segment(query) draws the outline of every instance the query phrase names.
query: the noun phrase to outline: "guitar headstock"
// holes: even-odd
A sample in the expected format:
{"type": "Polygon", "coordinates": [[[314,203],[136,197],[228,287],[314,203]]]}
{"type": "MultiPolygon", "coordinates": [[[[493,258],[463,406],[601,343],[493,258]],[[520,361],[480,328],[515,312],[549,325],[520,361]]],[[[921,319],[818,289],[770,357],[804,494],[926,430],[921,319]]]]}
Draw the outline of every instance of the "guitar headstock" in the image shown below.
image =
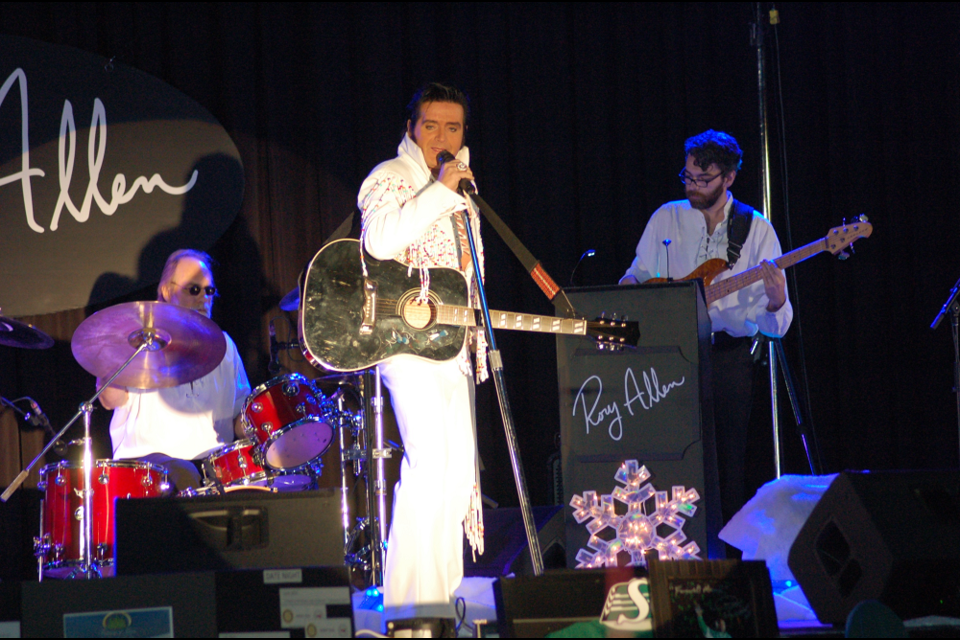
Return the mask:
{"type": "Polygon", "coordinates": [[[633,321],[610,319],[601,316],[594,321],[587,321],[587,335],[595,340],[598,350],[620,350],[626,347],[636,347],[640,339],[639,322],[633,321]]]}
{"type": "Polygon", "coordinates": [[[832,228],[824,239],[827,244],[827,250],[835,255],[839,254],[841,258],[846,256],[842,251],[852,245],[855,240],[869,237],[872,233],[873,227],[867,220],[866,216],[861,215],[856,219],[839,227],[832,228]]]}

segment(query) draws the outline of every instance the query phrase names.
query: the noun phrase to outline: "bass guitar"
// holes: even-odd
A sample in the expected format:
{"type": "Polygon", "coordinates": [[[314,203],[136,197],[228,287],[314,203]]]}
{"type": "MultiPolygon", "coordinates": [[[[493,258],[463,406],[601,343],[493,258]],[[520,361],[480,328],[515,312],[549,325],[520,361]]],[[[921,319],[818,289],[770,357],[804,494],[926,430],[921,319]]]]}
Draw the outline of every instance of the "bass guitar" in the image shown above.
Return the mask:
{"type": "MultiPolygon", "coordinates": [[[[403,353],[437,361],[455,358],[464,345],[468,328],[479,325],[479,311],[469,306],[467,282],[458,270],[431,266],[429,301],[417,303],[420,288],[419,275],[415,269],[408,276],[409,267],[393,260],[379,261],[365,255],[368,276],[364,277],[361,269],[359,240],[343,239],[326,244],[316,255],[303,274],[298,328],[301,348],[311,364],[335,371],[358,371],[403,353]]],[[[599,348],[612,349],[638,345],[640,336],[638,323],[600,318],[594,321],[490,310],[492,328],[559,334],[583,335],[593,338],[599,348]]]]}
{"type": "MultiPolygon", "coordinates": [[[[823,251],[828,251],[835,255],[846,256],[842,252],[856,240],[869,237],[872,233],[872,225],[861,215],[862,219],[831,229],[825,237],[781,256],[773,261],[778,268],[785,269],[805,260],[823,251]]],[[[691,280],[699,278],[703,280],[707,305],[750,285],[762,279],[761,267],[757,266],[725,279],[712,283],[715,278],[729,268],[725,260],[716,258],[705,262],[687,276],[679,280],[691,280]]],[[[646,280],[645,284],[650,284],[668,282],[664,277],[646,280]]]]}

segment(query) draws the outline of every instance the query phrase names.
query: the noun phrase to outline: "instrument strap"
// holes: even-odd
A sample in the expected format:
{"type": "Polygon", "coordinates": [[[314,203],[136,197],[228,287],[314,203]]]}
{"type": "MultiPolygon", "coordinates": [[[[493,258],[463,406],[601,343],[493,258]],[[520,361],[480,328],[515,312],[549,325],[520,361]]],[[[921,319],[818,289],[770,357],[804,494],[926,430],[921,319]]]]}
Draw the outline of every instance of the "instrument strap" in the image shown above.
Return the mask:
{"type": "Polygon", "coordinates": [[[755,212],[753,208],[739,201],[734,198],[730,214],[730,219],[727,232],[728,238],[727,261],[729,269],[733,267],[739,259],[741,250],[748,236],[755,212]]]}
{"type": "Polygon", "coordinates": [[[569,317],[576,317],[576,311],[561,287],[557,285],[545,270],[539,260],[535,258],[506,224],[481,197],[475,194],[470,195],[487,220],[494,229],[516,256],[537,285],[550,301],[561,311],[569,317]]]}

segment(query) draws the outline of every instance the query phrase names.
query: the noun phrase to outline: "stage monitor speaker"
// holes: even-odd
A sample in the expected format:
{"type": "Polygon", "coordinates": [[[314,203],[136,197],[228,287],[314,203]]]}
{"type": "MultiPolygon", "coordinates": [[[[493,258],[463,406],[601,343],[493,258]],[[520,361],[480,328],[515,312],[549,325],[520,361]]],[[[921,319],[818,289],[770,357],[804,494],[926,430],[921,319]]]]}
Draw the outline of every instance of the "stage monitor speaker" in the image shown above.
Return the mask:
{"type": "Polygon", "coordinates": [[[799,532],[788,556],[788,564],[821,622],[838,624],[844,622],[852,609],[863,600],[878,600],[887,605],[903,619],[932,615],[960,616],[960,471],[901,471],[897,472],[844,472],[833,481],[799,532]]]}
{"type": "MultiPolygon", "coordinates": [[[[484,553],[474,558],[470,546],[465,544],[464,555],[464,574],[469,577],[497,577],[509,575],[533,575],[532,567],[523,519],[519,508],[484,509],[484,553]]],[[[561,506],[531,507],[544,564],[546,570],[565,568],[565,538],[563,510],[561,506]]]]}
{"type": "Polygon", "coordinates": [[[342,565],[345,557],[339,488],[291,493],[244,492],[189,498],[120,499],[116,501],[115,561],[117,575],[223,570],[241,568],[271,568],[342,565]]]}

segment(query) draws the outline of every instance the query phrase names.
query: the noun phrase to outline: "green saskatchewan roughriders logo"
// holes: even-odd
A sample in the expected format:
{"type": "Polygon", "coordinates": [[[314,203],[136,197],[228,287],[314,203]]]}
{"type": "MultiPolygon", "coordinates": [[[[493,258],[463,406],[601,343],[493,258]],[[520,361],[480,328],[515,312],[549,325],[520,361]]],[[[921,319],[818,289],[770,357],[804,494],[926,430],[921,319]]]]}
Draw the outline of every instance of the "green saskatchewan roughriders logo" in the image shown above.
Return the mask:
{"type": "Polygon", "coordinates": [[[604,625],[617,630],[637,632],[652,630],[652,621],[650,613],[648,580],[644,578],[634,578],[628,582],[618,583],[612,586],[608,593],[600,621],[604,625]]]}

